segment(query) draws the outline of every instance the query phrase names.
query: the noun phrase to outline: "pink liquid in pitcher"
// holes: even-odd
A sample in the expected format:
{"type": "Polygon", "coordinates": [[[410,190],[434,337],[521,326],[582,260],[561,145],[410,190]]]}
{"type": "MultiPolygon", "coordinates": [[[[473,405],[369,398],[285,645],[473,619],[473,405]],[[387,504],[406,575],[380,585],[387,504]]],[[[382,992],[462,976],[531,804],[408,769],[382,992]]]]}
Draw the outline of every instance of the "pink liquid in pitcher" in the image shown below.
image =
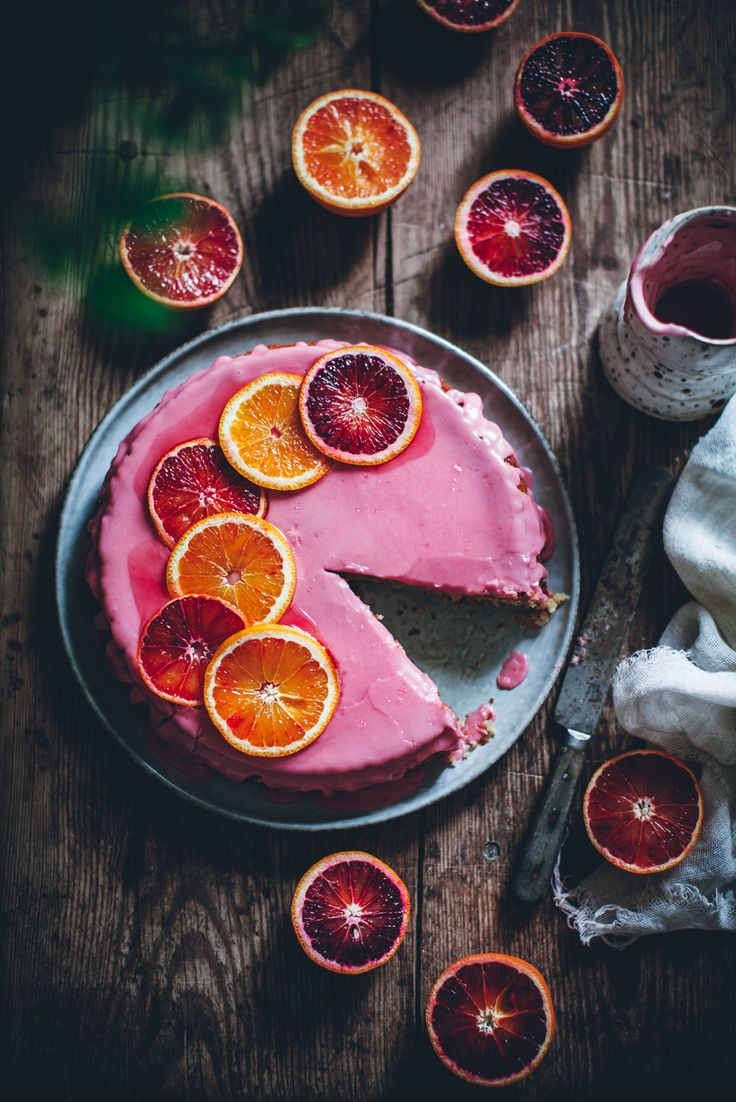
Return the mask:
{"type": "Polygon", "coordinates": [[[693,279],[678,282],[668,287],[658,299],[653,312],[660,322],[678,325],[707,338],[717,340],[728,339],[736,335],[736,312],[731,296],[722,285],[714,281],[693,279]]]}

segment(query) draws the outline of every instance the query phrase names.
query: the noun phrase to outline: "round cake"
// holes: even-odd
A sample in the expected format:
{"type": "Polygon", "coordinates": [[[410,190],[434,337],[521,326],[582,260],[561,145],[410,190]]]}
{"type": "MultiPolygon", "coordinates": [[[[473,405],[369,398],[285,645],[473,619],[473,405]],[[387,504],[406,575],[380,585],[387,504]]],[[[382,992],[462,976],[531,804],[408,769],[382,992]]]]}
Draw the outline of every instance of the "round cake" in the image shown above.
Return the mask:
{"type": "Polygon", "coordinates": [[[366,575],[407,585],[514,604],[541,625],[555,609],[557,600],[547,589],[544,557],[552,539],[545,513],[536,503],[512,449],[497,426],[484,416],[479,396],[446,388],[437,374],[398,352],[420,386],[423,414],[416,434],[402,454],[377,467],[334,462],[322,479],[296,492],[268,491],[267,520],[285,535],[296,562],[296,584],[292,601],[281,622],[307,631],[328,651],[337,672],[341,694],[333,715],[318,738],[298,752],[282,757],[256,757],[236,749],[217,731],[204,707],[174,706],[152,693],[138,673],[138,641],[147,622],[168,599],[166,572],[170,551],[155,529],[147,506],[148,482],[162,457],[185,441],[216,437],[223,408],[242,387],[268,373],[305,374],[321,356],[345,345],[326,340],[281,347],[259,346],[242,356],[223,357],[167,394],[122,442],[100,493],[99,508],[92,524],[86,579],[100,605],[99,626],[109,634],[108,656],[116,676],[132,685],[132,698],[149,706],[154,744],[181,769],[200,775],[213,770],[235,781],[256,778],[276,794],[314,794],[324,797],[370,790],[403,791],[421,778],[420,766],[439,755],[450,761],[480,737],[477,729],[468,731],[443,702],[433,681],[412,663],[400,645],[347,584],[346,575],[366,575]]]}

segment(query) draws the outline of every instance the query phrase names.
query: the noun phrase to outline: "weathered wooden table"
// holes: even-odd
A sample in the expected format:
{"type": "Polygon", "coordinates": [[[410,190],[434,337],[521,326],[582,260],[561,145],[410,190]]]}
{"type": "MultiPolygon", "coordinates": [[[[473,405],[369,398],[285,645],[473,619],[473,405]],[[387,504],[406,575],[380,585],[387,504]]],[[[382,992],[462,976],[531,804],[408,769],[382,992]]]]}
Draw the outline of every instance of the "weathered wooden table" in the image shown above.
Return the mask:
{"type": "MultiPolygon", "coordinates": [[[[10,1100],[169,1099],[349,1100],[471,1097],[472,1091],[443,1071],[430,1050],[422,1022],[430,982],[449,961],[473,951],[500,949],[531,959],[547,974],[558,1009],[559,1032],[548,1059],[515,1095],[534,1100],[705,1098],[736,1075],[736,942],[727,936],[692,932],[641,941],[623,953],[598,945],[584,949],[550,901],[531,913],[514,904],[508,889],[512,861],[554,749],[545,710],[510,753],[478,783],[437,807],[378,829],[305,837],[241,827],[191,807],[146,777],[94,721],[66,664],[56,627],[52,583],[54,541],[63,486],[88,435],[112,403],[162,352],[142,341],[129,345],[85,327],[71,297],[47,285],[9,228],[6,266],[1,615],[6,671],[3,688],[2,825],[6,854],[3,894],[2,1095],[10,1100]],[[288,906],[296,878],[318,856],[346,845],[371,850],[395,866],[411,889],[415,916],[404,948],[384,971],[350,980],[321,973],[304,958],[289,927],[288,906]]],[[[417,13],[411,0],[338,2],[328,31],[243,102],[242,118],[219,153],[177,162],[195,190],[211,193],[231,207],[244,231],[247,257],[243,275],[202,327],[261,310],[306,303],[365,308],[415,321],[457,342],[492,366],[518,393],[547,433],[567,478],[580,528],[585,604],[635,465],[654,460],[677,465],[705,426],[655,423],[625,406],[602,379],[596,349],[596,322],[641,240],[666,217],[691,206],[736,199],[733,78],[736,49],[736,8],[731,0],[621,0],[561,3],[527,0],[497,34],[470,41],[438,31],[417,13]],[[403,107],[421,133],[424,162],[417,182],[390,212],[366,221],[342,221],[320,210],[297,186],[290,167],[289,134],[300,108],[324,90],[352,86],[378,89],[403,107]],[[574,230],[571,258],[557,277],[535,288],[501,293],[468,273],[450,240],[454,210],[468,183],[496,167],[527,167],[553,179],[571,206],[574,230]],[[514,69],[525,47],[554,28],[597,32],[614,46],[624,66],[628,93],[614,132],[587,151],[555,154],[530,139],[514,118],[511,94],[514,69]]],[[[100,128],[85,127],[72,144],[61,139],[30,186],[39,198],[85,206],[80,174],[88,157],[134,157],[112,102],[100,128]]],[[[652,642],[684,594],[661,557],[629,640],[631,648],[652,642]]],[[[597,761],[621,744],[611,719],[592,749],[597,761]]]]}

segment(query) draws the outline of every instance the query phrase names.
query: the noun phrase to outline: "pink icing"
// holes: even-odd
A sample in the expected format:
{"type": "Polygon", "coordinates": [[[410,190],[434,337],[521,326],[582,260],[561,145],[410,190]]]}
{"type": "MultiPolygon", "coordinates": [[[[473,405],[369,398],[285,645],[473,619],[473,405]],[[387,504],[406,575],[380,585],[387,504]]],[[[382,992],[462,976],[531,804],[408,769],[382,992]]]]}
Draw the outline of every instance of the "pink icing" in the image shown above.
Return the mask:
{"type": "Polygon", "coordinates": [[[487,702],[482,704],[466,717],[465,726],[468,738],[474,743],[484,743],[495,734],[494,727],[495,713],[491,703],[487,702]]]}
{"type": "Polygon", "coordinates": [[[512,690],[524,681],[529,671],[529,662],[527,656],[522,652],[514,650],[505,661],[497,677],[497,684],[499,688],[506,690],[512,690]]]}
{"type": "Polygon", "coordinates": [[[293,604],[283,621],[309,629],[329,649],[337,665],[341,687],[339,706],[325,732],[301,753],[277,760],[248,757],[231,748],[212,726],[204,709],[179,709],[147,694],[136,673],[136,653],[141,626],[167,599],[164,577],[168,551],[153,530],[146,508],[146,490],[152,470],[165,451],[190,438],[217,435],[218,418],[228,398],[248,381],[269,371],[305,372],[318,356],[341,345],[336,341],[271,349],[259,345],[248,355],[221,358],[172,392],[123,441],[103,487],[100,508],[91,526],[94,547],[88,561],[88,580],[102,607],[112,638],[109,652],[116,675],[132,683],[136,699],[147,698],[156,735],[178,757],[215,770],[237,781],[252,776],[283,792],[345,792],[395,782],[432,756],[457,752],[466,739],[459,721],[441,701],[434,683],[412,664],[402,649],[337,572],[363,574],[456,593],[511,598],[522,594],[530,605],[547,608],[550,598],[541,584],[548,573],[538,558],[547,540],[541,513],[531,495],[519,492],[520,470],[505,461],[514,454],[497,426],[484,418],[479,397],[443,389],[435,372],[416,367],[425,409],[417,437],[403,454],[383,467],[365,468],[335,465],[321,481],[295,494],[269,492],[268,519],[284,532],[295,554],[298,578],[293,604]]]}

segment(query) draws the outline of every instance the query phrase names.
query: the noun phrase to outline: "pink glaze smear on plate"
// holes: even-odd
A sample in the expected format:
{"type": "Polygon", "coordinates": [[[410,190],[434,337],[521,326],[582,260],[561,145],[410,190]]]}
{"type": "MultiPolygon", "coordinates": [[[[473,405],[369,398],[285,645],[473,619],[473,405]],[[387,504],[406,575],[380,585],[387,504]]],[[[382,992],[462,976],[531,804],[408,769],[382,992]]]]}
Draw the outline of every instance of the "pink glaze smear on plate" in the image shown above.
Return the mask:
{"type": "Polygon", "coordinates": [[[505,661],[497,677],[498,688],[505,690],[511,690],[519,686],[525,679],[529,672],[529,662],[527,656],[522,652],[514,650],[505,661]]]}

